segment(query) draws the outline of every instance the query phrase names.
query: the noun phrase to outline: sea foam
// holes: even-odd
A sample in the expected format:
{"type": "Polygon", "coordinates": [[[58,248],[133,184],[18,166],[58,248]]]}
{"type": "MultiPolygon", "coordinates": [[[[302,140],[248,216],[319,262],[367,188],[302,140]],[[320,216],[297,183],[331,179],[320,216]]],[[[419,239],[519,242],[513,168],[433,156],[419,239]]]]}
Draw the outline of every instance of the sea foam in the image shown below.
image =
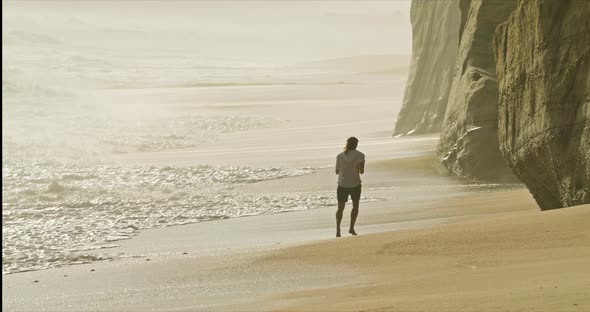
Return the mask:
{"type": "Polygon", "coordinates": [[[314,195],[295,195],[291,196],[275,195],[244,194],[237,191],[235,187],[244,184],[314,173],[314,168],[289,169],[285,168],[266,168],[197,166],[193,167],[157,166],[66,165],[55,162],[44,162],[16,161],[4,160],[3,165],[2,191],[3,199],[3,274],[48,268],[93,261],[112,260],[107,256],[98,256],[93,252],[84,252],[107,246],[115,241],[132,237],[141,229],[184,224],[237,217],[317,208],[334,204],[332,196],[314,195]]]}

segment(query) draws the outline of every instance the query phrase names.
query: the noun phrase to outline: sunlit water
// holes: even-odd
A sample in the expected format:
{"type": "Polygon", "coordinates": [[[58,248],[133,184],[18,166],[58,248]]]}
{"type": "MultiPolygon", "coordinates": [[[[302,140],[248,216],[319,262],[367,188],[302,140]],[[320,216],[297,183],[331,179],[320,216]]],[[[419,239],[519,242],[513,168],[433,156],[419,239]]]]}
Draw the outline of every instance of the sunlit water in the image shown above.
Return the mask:
{"type": "MultiPolygon", "coordinates": [[[[189,167],[159,166],[119,166],[108,162],[109,155],[173,150],[199,147],[216,140],[219,135],[279,126],[286,121],[269,118],[228,113],[202,115],[197,111],[184,114],[169,114],[139,118],[119,113],[116,106],[89,101],[84,92],[101,88],[121,87],[118,76],[130,81],[129,89],[142,84],[156,86],[161,81],[151,81],[149,75],[137,83],[135,70],[118,68],[116,75],[107,75],[102,68],[111,68],[110,61],[74,57],[36,56],[47,60],[27,72],[27,57],[16,52],[11,55],[13,63],[3,69],[3,86],[4,114],[2,181],[3,209],[3,274],[55,267],[92,261],[112,260],[112,256],[105,256],[89,251],[113,246],[113,241],[129,238],[142,229],[246,216],[316,208],[333,204],[334,199],[321,196],[246,195],[232,191],[236,185],[313,173],[314,168],[266,168],[193,166],[189,167]],[[80,87],[68,90],[67,83],[71,77],[77,77],[80,87]],[[44,81],[43,74],[61,79],[66,88],[57,81],[44,81]],[[81,72],[76,76],[78,66],[81,72]]],[[[223,77],[231,80],[230,74],[244,69],[212,69],[210,82],[216,84],[223,77]]],[[[30,45],[31,41],[21,38],[9,48],[35,53],[17,44],[30,45]]],[[[194,69],[176,70],[175,80],[194,69]]],[[[37,46],[44,50],[44,44],[58,44],[47,38],[37,46]]],[[[259,71],[253,69],[251,77],[259,71]]]]}
{"type": "Polygon", "coordinates": [[[266,168],[193,166],[188,167],[133,165],[121,166],[109,162],[109,155],[173,150],[190,148],[197,149],[223,135],[256,129],[277,127],[286,121],[262,117],[232,114],[202,115],[197,111],[189,114],[167,114],[145,118],[131,118],[127,115],[119,115],[115,107],[107,109],[79,95],[80,91],[70,94],[48,84],[37,85],[28,81],[31,76],[5,75],[3,82],[3,97],[8,105],[4,107],[2,183],[3,207],[3,274],[61,266],[92,261],[111,260],[111,256],[104,256],[88,251],[113,246],[113,241],[129,238],[142,229],[246,216],[316,208],[333,204],[333,199],[320,196],[259,196],[236,193],[233,188],[241,184],[302,175],[312,173],[314,168],[266,168]]]}
{"type": "Polygon", "coordinates": [[[308,209],[333,204],[333,199],[323,196],[263,196],[239,194],[231,190],[237,185],[306,174],[314,171],[310,168],[294,169],[271,168],[259,169],[240,167],[176,167],[154,166],[121,167],[105,165],[86,166],[62,164],[53,162],[38,163],[6,161],[3,168],[3,273],[57,266],[91,260],[94,256],[72,252],[109,246],[112,241],[128,238],[141,229],[244,216],[308,209]]]}
{"type": "MultiPolygon", "coordinates": [[[[172,113],[164,106],[155,111],[153,104],[103,100],[101,92],[164,88],[210,88],[233,86],[249,87],[314,83],[347,83],[347,77],[327,78],[323,71],[311,68],[285,69],[288,64],[334,56],[390,52],[400,44],[365,34],[391,28],[383,25],[410,24],[400,14],[375,8],[370,12],[355,13],[359,9],[325,3],[312,10],[297,2],[290,4],[296,11],[279,7],[270,11],[271,3],[219,5],[212,2],[185,2],[187,8],[155,2],[142,3],[142,14],[136,12],[135,2],[83,2],[25,2],[3,3],[3,34],[2,91],[3,109],[2,153],[3,274],[111,259],[88,251],[113,246],[114,241],[131,237],[142,229],[237,217],[317,208],[334,204],[334,198],[321,195],[253,195],[236,192],[235,188],[243,184],[309,174],[318,168],[268,168],[192,166],[188,167],[136,165],[124,167],[108,160],[114,155],[166,151],[190,148],[196,150],[224,135],[283,126],[290,121],[220,110],[214,114],[196,109],[172,113]],[[335,29],[347,36],[334,37],[335,29]],[[350,44],[352,36],[361,44],[350,44]]],[[[409,50],[409,39],[402,49],[409,50]]]]}

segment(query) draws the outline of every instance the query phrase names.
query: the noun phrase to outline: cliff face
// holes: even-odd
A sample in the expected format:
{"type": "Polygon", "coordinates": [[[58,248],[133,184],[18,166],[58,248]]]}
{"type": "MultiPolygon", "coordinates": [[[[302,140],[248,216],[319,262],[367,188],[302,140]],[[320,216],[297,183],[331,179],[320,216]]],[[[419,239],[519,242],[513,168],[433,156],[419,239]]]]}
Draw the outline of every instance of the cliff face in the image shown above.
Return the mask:
{"type": "Polygon", "coordinates": [[[412,0],[411,17],[413,37],[413,48],[411,65],[403,102],[394,131],[395,135],[426,133],[440,131],[446,108],[454,70],[457,49],[460,13],[458,2],[453,1],[412,0]]]}
{"type": "Polygon", "coordinates": [[[517,8],[506,22],[496,29],[494,41],[499,89],[499,111],[498,132],[500,149],[518,178],[525,183],[543,210],[581,204],[590,202],[590,1],[568,0],[553,1],[549,0],[520,0],[517,8]]]}
{"type": "Polygon", "coordinates": [[[492,45],[494,31],[499,24],[505,21],[516,6],[516,0],[491,1],[487,0],[460,0],[461,22],[459,33],[461,37],[457,54],[456,65],[441,136],[437,152],[443,163],[449,170],[462,177],[481,180],[513,180],[514,176],[502,156],[498,147],[497,131],[498,123],[498,98],[495,61],[492,45]]]}

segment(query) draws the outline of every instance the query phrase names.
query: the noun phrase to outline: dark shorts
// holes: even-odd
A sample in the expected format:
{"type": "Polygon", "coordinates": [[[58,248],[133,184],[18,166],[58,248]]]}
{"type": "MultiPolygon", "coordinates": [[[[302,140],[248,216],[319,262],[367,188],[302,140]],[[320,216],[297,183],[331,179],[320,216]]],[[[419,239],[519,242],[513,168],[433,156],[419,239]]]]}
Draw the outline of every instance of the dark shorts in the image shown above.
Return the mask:
{"type": "Polygon", "coordinates": [[[361,185],[358,185],[360,186],[350,188],[338,186],[337,191],[337,197],[339,202],[347,202],[349,196],[351,197],[352,201],[358,201],[360,200],[361,190],[361,185]]]}

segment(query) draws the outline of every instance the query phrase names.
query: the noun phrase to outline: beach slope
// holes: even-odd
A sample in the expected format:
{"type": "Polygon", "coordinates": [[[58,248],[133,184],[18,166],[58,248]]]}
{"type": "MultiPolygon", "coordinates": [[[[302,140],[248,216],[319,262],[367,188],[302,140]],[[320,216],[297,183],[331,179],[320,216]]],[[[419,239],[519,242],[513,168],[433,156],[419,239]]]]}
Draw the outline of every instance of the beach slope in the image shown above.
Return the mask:
{"type": "Polygon", "coordinates": [[[357,284],[287,293],[266,299],[267,307],[277,310],[298,311],[427,311],[590,311],[590,229],[586,223],[590,218],[590,205],[583,205],[557,211],[541,212],[530,211],[480,217],[427,228],[374,234],[329,241],[282,250],[270,256],[266,261],[287,262],[294,260],[326,265],[343,266],[364,276],[357,284]]]}

